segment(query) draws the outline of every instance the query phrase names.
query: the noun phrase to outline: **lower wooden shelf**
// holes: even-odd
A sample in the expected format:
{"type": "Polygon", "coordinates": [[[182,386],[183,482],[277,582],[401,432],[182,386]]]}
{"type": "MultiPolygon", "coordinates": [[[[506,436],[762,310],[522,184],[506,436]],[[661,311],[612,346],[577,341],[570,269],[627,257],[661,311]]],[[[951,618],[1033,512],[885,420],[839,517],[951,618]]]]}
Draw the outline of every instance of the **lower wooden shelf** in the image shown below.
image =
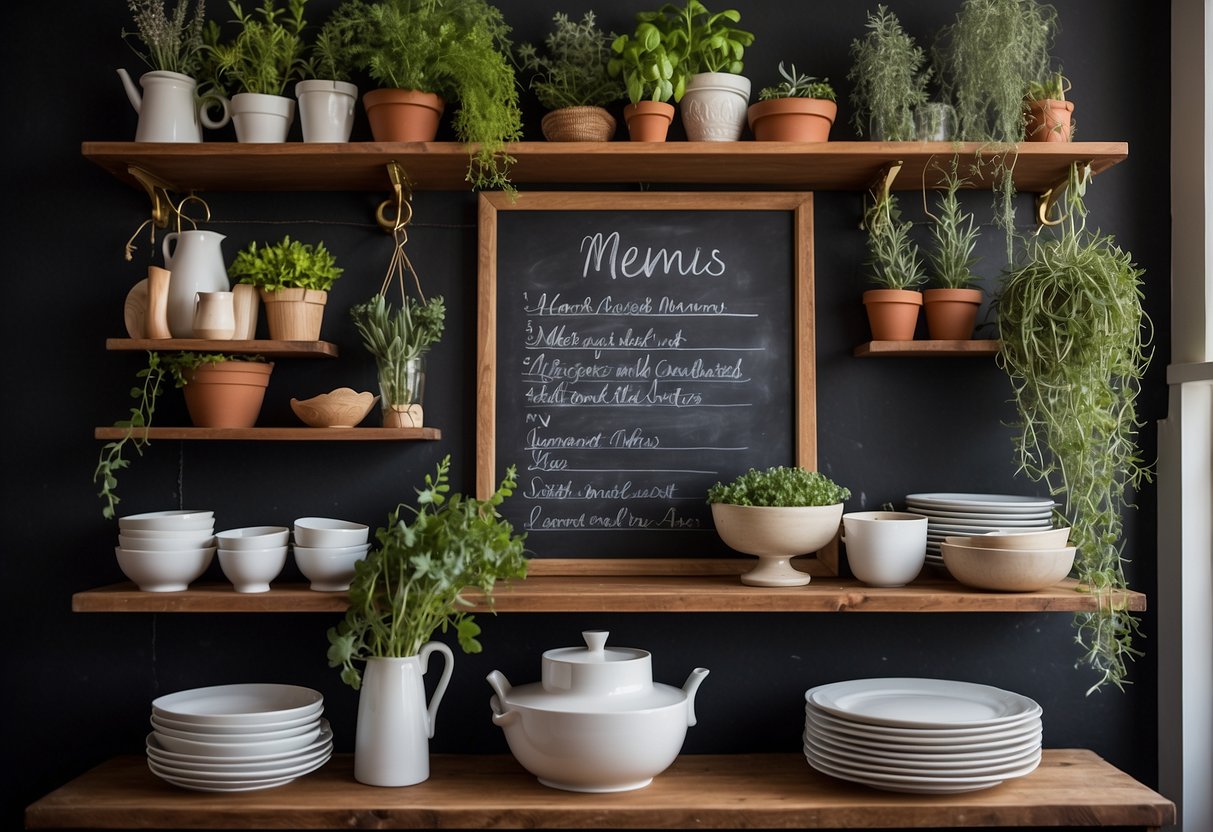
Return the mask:
{"type": "Polygon", "coordinates": [[[799,754],[686,755],[642,790],[611,794],[568,793],[542,786],[509,755],[432,755],[430,780],[408,788],[376,788],[354,781],[352,755],[338,754],[320,770],[279,788],[241,793],[199,793],[178,788],[153,776],[141,755],[110,759],[26,808],[26,828],[162,829],[545,828],[681,829],[708,828],[926,828],[1047,826],[1156,828],[1175,821],[1174,804],[1086,749],[1047,749],[1037,771],[985,790],[949,795],[897,794],[845,782],[818,773],[799,754]]]}
{"type": "MultiPolygon", "coordinates": [[[[231,428],[170,427],[152,427],[145,430],[147,439],[178,440],[246,440],[269,441],[383,441],[436,440],[441,438],[441,430],[432,427],[410,428],[355,427],[350,428],[271,427],[231,428]]],[[[127,429],[119,427],[97,427],[95,431],[95,439],[106,440],[118,440],[124,437],[127,429]]]]}
{"type": "Polygon", "coordinates": [[[856,347],[853,351],[854,357],[891,358],[927,357],[932,358],[959,357],[986,357],[996,355],[1001,350],[1001,342],[997,340],[912,340],[908,341],[870,341],[856,347]]]}

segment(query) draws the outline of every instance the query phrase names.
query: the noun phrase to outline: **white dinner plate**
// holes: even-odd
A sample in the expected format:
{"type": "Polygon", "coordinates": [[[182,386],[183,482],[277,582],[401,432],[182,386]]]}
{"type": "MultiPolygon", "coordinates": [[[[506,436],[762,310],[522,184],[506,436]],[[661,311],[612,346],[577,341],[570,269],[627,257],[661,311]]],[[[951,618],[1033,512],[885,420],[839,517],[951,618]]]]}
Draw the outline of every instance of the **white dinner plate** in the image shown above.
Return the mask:
{"type": "Polygon", "coordinates": [[[806,758],[812,767],[831,776],[888,791],[912,793],[937,794],[958,793],[982,790],[998,785],[1006,780],[1031,773],[1038,765],[1026,766],[1020,771],[1003,776],[944,779],[907,777],[892,775],[875,775],[834,765],[806,751],[806,758]]]}
{"type": "Polygon", "coordinates": [[[149,760],[149,767],[157,777],[180,787],[196,791],[215,792],[234,792],[251,791],[272,788],[289,783],[321,767],[327,762],[327,757],[325,760],[314,764],[312,768],[299,774],[278,778],[255,779],[244,781],[217,782],[181,777],[156,771],[153,766],[153,762],[149,760]]]}
{"type": "Polygon", "coordinates": [[[1026,766],[1035,766],[1039,764],[1042,751],[1038,748],[1020,755],[986,763],[976,763],[945,768],[920,765],[916,763],[891,764],[880,761],[840,754],[815,742],[805,742],[804,749],[806,755],[813,754],[834,765],[872,774],[932,778],[942,780],[952,780],[971,777],[1003,776],[1020,771],[1026,766]]]}
{"type": "Polygon", "coordinates": [[[236,758],[297,751],[310,745],[318,739],[321,732],[319,724],[313,726],[305,733],[290,737],[256,742],[222,742],[200,741],[171,736],[153,730],[157,741],[163,748],[181,753],[215,757],[236,758]]]}
{"type": "Polygon", "coordinates": [[[321,718],[319,736],[310,744],[302,748],[268,754],[246,755],[236,757],[173,751],[162,745],[154,732],[148,734],[145,742],[149,755],[154,754],[168,761],[208,763],[263,762],[283,759],[315,750],[325,743],[333,740],[333,734],[327,720],[321,718]]]}
{"type": "Polygon", "coordinates": [[[1056,503],[1050,498],[1019,495],[954,493],[935,492],[907,494],[905,498],[906,502],[916,504],[928,508],[948,508],[963,511],[975,511],[981,509],[994,509],[1007,512],[1018,510],[1031,511],[1054,507],[1056,503]]]}
{"type": "Polygon", "coordinates": [[[977,763],[988,763],[1026,754],[1042,746],[1042,732],[1038,731],[1025,738],[1014,738],[962,751],[956,749],[970,746],[908,746],[871,743],[858,738],[833,733],[818,725],[807,725],[804,736],[836,753],[855,756],[892,765],[918,764],[928,767],[946,767],[977,763]]]}
{"type": "Polygon", "coordinates": [[[255,725],[270,727],[277,722],[290,721],[306,715],[319,713],[323,706],[322,694],[309,688],[282,684],[234,684],[196,688],[162,696],[152,701],[152,713],[178,721],[204,725],[255,725]]]}
{"type": "Polygon", "coordinates": [[[966,532],[982,534],[992,530],[1003,528],[1032,528],[1049,529],[1053,527],[1051,519],[1004,519],[996,521],[956,520],[940,518],[928,518],[928,532],[944,529],[956,529],[966,532]]]}
{"type": "Polygon", "coordinates": [[[198,773],[236,773],[240,772],[257,774],[268,768],[280,768],[314,761],[333,752],[333,743],[331,739],[313,748],[295,755],[286,756],[279,760],[259,762],[207,763],[194,761],[183,761],[165,757],[163,753],[151,747],[147,747],[147,756],[164,767],[183,769],[198,773]]]}
{"type": "Polygon", "coordinates": [[[203,725],[194,730],[185,730],[168,726],[159,718],[153,714],[149,720],[158,736],[165,736],[198,742],[243,743],[253,743],[268,742],[295,737],[312,732],[319,727],[319,717],[312,717],[300,724],[284,728],[275,726],[270,729],[240,733],[218,733],[207,731],[203,725]]]}
{"type": "Polygon", "coordinates": [[[851,680],[818,686],[805,693],[806,702],[843,720],[871,725],[926,729],[956,729],[1001,726],[1017,723],[1029,715],[1041,713],[1040,706],[1028,697],[991,686],[944,679],[895,677],[851,680]]]}
{"type": "Polygon", "coordinates": [[[323,708],[314,713],[308,713],[295,719],[279,720],[275,719],[271,722],[245,725],[216,725],[185,722],[153,713],[151,717],[152,724],[159,728],[170,728],[174,730],[210,734],[217,740],[221,735],[247,735],[271,730],[275,731],[307,725],[316,722],[323,713],[323,708]]]}
{"type": "Polygon", "coordinates": [[[953,729],[920,729],[875,725],[841,720],[823,711],[813,709],[806,713],[806,724],[816,724],[828,733],[857,738],[871,743],[889,745],[981,745],[1026,737],[1042,730],[1042,720],[1040,714],[1029,714],[1019,721],[1003,725],[953,729]]]}
{"type": "Polygon", "coordinates": [[[170,765],[149,758],[149,766],[157,773],[163,773],[173,776],[218,783],[245,782],[293,777],[312,770],[331,756],[332,750],[331,746],[322,752],[287,765],[264,765],[259,769],[235,771],[217,771],[170,765]]]}
{"type": "Polygon", "coordinates": [[[963,522],[976,521],[985,521],[1009,519],[1052,519],[1052,510],[1025,512],[1003,513],[988,512],[976,513],[951,510],[927,508],[916,508],[914,512],[928,517],[928,523],[931,519],[940,518],[952,518],[963,522]]]}

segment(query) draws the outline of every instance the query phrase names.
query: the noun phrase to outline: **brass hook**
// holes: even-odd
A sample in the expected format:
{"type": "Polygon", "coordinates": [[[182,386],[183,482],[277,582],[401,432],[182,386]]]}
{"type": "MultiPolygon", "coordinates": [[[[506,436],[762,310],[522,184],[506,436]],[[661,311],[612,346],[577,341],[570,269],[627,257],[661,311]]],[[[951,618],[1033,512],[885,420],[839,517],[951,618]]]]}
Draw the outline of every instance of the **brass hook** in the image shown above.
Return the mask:
{"type": "MultiPolygon", "coordinates": [[[[1064,212],[1059,207],[1057,219],[1050,219],[1048,215],[1053,207],[1061,198],[1071,183],[1069,174],[1066,178],[1061,180],[1037,196],[1036,202],[1038,227],[1055,226],[1061,224],[1064,220],[1064,212]]],[[[1088,161],[1084,163],[1074,163],[1077,170],[1077,182],[1084,185],[1092,175],[1092,162],[1088,161]]]]}
{"type": "Polygon", "coordinates": [[[184,219],[190,222],[195,230],[197,227],[197,222],[192,218],[185,215],[183,209],[186,204],[191,201],[195,201],[201,204],[205,212],[205,216],[203,221],[210,221],[211,217],[211,212],[208,204],[200,197],[192,193],[182,199],[174,208],[177,219],[177,231],[181,232],[181,221],[184,219]]]}
{"type": "Polygon", "coordinates": [[[157,227],[163,228],[168,226],[170,217],[174,212],[175,208],[168,192],[171,187],[159,178],[136,166],[128,166],[128,172],[146,191],[151,201],[151,222],[157,227]]]}
{"type": "MultiPolygon", "coordinates": [[[[889,162],[882,166],[880,173],[867,190],[867,195],[871,197],[875,205],[879,205],[883,201],[888,199],[893,185],[903,165],[901,160],[889,162]]],[[[869,212],[866,208],[859,224],[860,229],[866,228],[866,218],[869,212]]]]}
{"type": "Polygon", "coordinates": [[[376,211],[376,219],[381,228],[391,234],[409,224],[413,217],[413,210],[411,205],[412,185],[402,167],[397,162],[393,161],[386,165],[394,196],[381,202],[376,211]],[[394,208],[394,216],[390,219],[386,212],[390,208],[394,208]]]}

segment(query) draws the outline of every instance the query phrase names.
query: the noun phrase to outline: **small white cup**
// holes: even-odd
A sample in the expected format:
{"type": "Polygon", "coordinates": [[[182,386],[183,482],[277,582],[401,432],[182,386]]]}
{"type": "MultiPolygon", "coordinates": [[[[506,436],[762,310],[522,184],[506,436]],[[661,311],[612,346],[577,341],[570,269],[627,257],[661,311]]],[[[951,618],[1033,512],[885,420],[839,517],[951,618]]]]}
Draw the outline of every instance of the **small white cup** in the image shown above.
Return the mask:
{"type": "Polygon", "coordinates": [[[843,534],[841,539],[846,548],[847,561],[854,576],[867,585],[878,587],[896,587],[903,586],[916,578],[925,563],[928,519],[924,516],[905,512],[871,511],[843,514],[843,534]]]}
{"type": "Polygon", "coordinates": [[[218,555],[222,572],[233,585],[237,593],[261,593],[270,591],[270,583],[280,575],[286,563],[288,547],[284,545],[279,547],[260,549],[228,550],[219,548],[218,555]]]}

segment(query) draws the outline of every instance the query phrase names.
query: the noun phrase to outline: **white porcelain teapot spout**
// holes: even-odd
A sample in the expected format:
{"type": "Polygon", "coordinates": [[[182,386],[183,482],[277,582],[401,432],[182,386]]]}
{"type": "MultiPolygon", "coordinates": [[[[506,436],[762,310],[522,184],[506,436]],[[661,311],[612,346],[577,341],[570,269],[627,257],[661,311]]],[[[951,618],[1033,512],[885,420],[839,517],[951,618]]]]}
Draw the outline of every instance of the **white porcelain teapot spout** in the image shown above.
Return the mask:
{"type": "Polygon", "coordinates": [[[696,668],[692,671],[682,689],[686,695],[687,701],[687,723],[689,727],[695,726],[697,722],[694,705],[695,696],[700,685],[709,673],[707,669],[701,667],[696,668]]]}
{"type": "Polygon", "coordinates": [[[119,68],[117,72],[122,82],[127,95],[130,102],[137,114],[141,112],[142,104],[142,97],[139,90],[125,69],[119,68]]]}

